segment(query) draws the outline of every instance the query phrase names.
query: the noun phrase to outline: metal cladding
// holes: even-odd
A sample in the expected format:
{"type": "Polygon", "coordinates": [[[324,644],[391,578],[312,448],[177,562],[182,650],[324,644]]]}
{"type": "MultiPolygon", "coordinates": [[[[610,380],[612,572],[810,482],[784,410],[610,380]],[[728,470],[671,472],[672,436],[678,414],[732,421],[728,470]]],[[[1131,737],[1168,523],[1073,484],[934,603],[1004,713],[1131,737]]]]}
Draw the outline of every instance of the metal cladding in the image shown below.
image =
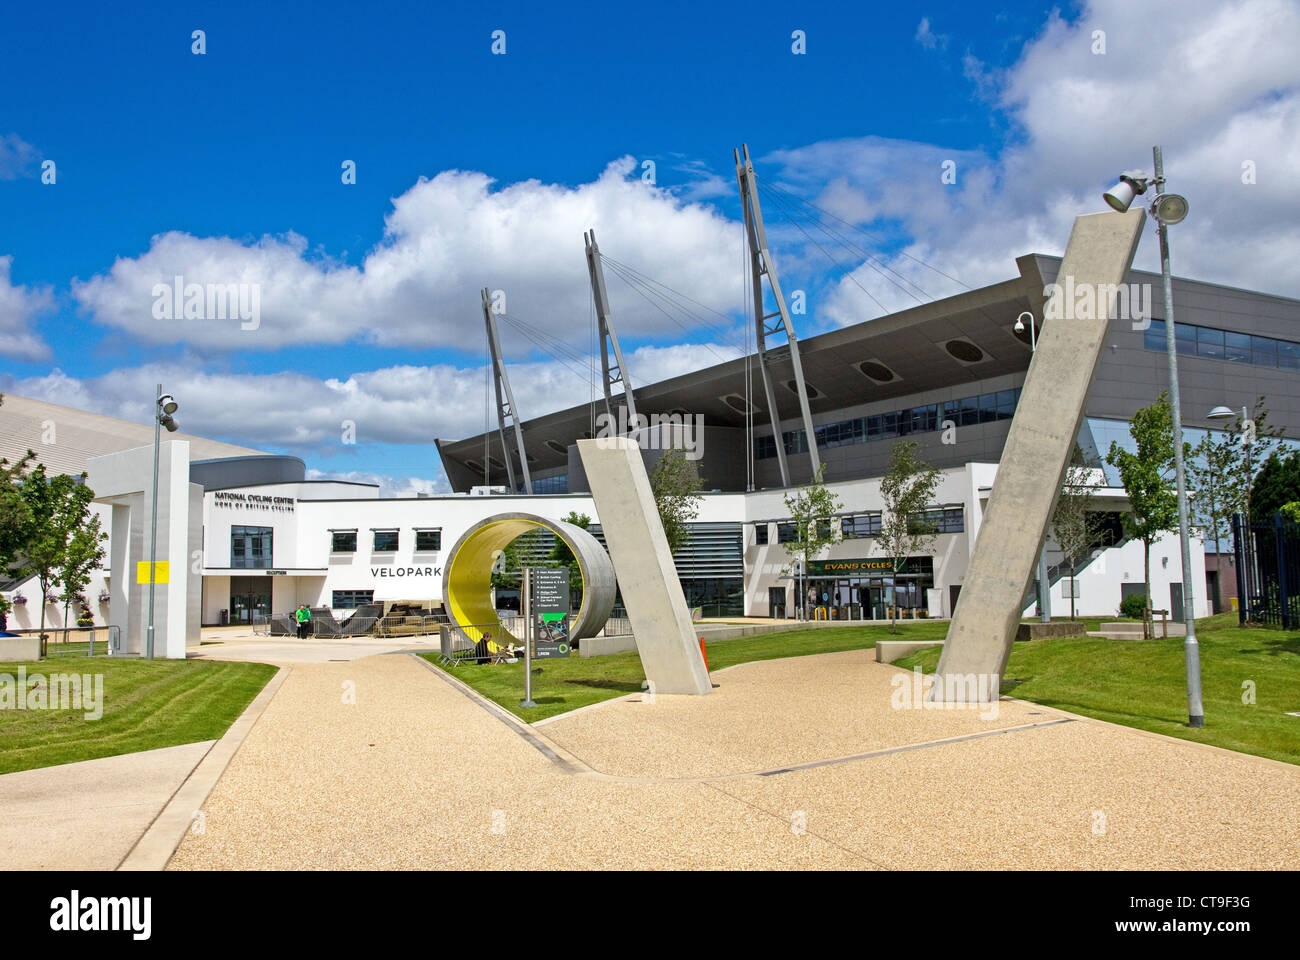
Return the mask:
{"type": "Polygon", "coordinates": [[[587,531],[575,525],[526,513],[503,513],[486,518],[470,527],[456,542],[449,552],[443,579],[443,606],[453,622],[462,627],[495,625],[497,637],[523,643],[501,624],[491,597],[491,572],[497,557],[518,536],[538,528],[549,530],[567,545],[577,560],[583,583],[582,598],[569,635],[574,639],[594,636],[605,624],[615,603],[616,583],[612,561],[603,546],[587,531]]]}

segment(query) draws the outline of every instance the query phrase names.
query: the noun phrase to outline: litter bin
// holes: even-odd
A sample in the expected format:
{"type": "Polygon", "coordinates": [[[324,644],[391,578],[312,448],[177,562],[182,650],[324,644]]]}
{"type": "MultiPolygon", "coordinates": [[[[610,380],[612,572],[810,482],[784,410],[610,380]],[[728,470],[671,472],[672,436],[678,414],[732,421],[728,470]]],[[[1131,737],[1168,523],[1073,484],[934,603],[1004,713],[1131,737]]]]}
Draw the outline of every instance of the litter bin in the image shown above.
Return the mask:
{"type": "Polygon", "coordinates": [[[229,625],[229,613],[228,609],[220,609],[219,622],[222,627],[229,625]]]}

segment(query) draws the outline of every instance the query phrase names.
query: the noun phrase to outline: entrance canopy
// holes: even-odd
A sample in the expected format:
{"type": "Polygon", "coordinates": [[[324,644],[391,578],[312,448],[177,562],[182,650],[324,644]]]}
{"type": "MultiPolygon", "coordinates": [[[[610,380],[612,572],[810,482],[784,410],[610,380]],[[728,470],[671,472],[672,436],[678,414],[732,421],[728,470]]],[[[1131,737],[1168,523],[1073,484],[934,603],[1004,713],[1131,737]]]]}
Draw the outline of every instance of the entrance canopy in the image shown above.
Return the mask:
{"type": "Polygon", "coordinates": [[[582,599],[569,635],[576,640],[595,635],[605,625],[613,606],[616,588],[613,566],[607,552],[592,535],[576,525],[524,513],[506,513],[486,518],[468,529],[451,549],[443,580],[444,607],[453,623],[463,627],[495,625],[497,640],[523,642],[502,626],[491,597],[491,572],[496,559],[512,541],[522,534],[537,528],[547,529],[566,544],[576,558],[582,578],[582,599]]]}

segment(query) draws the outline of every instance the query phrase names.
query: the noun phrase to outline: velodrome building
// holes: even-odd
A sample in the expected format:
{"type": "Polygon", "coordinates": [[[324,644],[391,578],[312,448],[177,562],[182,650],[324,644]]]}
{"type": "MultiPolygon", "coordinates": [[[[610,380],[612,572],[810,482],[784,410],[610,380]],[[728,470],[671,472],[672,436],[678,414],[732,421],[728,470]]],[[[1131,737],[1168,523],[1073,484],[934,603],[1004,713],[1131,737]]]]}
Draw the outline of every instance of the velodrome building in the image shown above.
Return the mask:
{"type": "MultiPolygon", "coordinates": [[[[909,616],[949,617],[957,600],[1031,356],[1031,330],[1013,330],[1021,312],[1041,313],[1044,287],[1055,279],[1060,259],[1032,254],[1017,259],[1018,275],[1000,283],[799,341],[818,445],[828,484],[843,505],[836,521],[843,539],[808,569],[810,600],[831,618],[885,618],[892,604],[909,616]],[[895,579],[875,539],[881,520],[880,479],[897,438],[917,441],[919,455],[943,472],[930,515],[941,532],[895,579]]],[[[469,527],[494,514],[524,512],[558,520],[572,513],[587,514],[599,539],[601,521],[588,494],[576,441],[595,434],[603,403],[566,408],[521,423],[534,493],[509,488],[500,433],[436,441],[452,493],[387,499],[369,484],[308,480],[301,459],[179,434],[164,437],[178,463],[186,463],[201,534],[201,589],[195,599],[202,624],[251,623],[255,616],[288,613],[302,603],[343,613],[368,602],[440,605],[449,549],[469,527]]],[[[638,414],[703,417],[699,466],[706,490],[689,544],[675,557],[688,602],[708,615],[793,616],[800,599],[786,544],[794,537],[774,454],[779,441],[788,455],[793,486],[807,481],[811,468],[790,375],[777,379],[780,431],[772,431],[755,372],[743,358],[635,389],[638,414]]],[[[1262,395],[1289,444],[1300,445],[1300,301],[1185,279],[1174,280],[1184,420],[1191,443],[1211,424],[1204,415],[1219,404],[1239,409],[1262,395]]],[[[1078,437],[1085,455],[1107,479],[1094,504],[1110,537],[1078,571],[1076,605],[1080,616],[1115,616],[1123,595],[1142,591],[1143,545],[1124,538],[1120,516],[1129,506],[1114,471],[1101,463],[1112,441],[1129,444],[1128,419],[1167,387],[1162,306],[1157,295],[1150,326],[1113,320],[1078,437]]],[[[52,471],[79,473],[97,455],[152,445],[152,427],[7,394],[0,410],[0,454],[12,460],[30,446],[52,471]],[[53,422],[59,442],[41,443],[53,422]]],[[[1151,559],[1153,606],[1176,611],[1183,578],[1176,535],[1156,542],[1151,559]]],[[[1191,580],[1196,586],[1197,616],[1208,614],[1214,579],[1222,577],[1225,597],[1236,592],[1231,565],[1193,541],[1191,580]]],[[[39,617],[39,589],[31,582],[2,584],[5,597],[26,599],[10,615],[11,626],[33,627],[39,617]]],[[[109,563],[85,591],[98,623],[106,622],[112,584],[126,574],[109,563]]],[[[1049,579],[1054,614],[1069,613],[1070,575],[1049,540],[1049,579]]],[[[133,562],[148,558],[137,538],[109,554],[133,562]]],[[[1133,270],[1129,281],[1160,290],[1160,276],[1133,270]]],[[[48,605],[46,621],[58,626],[62,606],[48,605]]],[[[122,534],[104,505],[105,529],[122,534]]],[[[1026,615],[1037,609],[1033,595],[1026,597],[1026,615]]],[[[647,465],[662,453],[648,448],[647,465]]]]}

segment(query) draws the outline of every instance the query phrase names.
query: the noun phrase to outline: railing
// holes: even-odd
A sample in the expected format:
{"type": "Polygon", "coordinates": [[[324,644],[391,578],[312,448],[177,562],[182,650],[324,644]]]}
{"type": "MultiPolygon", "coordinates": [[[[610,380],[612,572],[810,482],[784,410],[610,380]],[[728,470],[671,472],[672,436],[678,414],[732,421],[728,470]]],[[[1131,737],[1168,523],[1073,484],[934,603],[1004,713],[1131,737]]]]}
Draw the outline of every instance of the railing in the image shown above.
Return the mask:
{"type": "Polygon", "coordinates": [[[1285,629],[1300,629],[1300,525],[1288,521],[1281,513],[1268,520],[1257,519],[1248,523],[1238,515],[1233,516],[1234,551],[1238,574],[1239,618],[1243,624],[1250,621],[1285,629]]]}
{"type": "MultiPolygon", "coordinates": [[[[136,656],[140,654],[126,654],[122,653],[121,628],[117,625],[87,627],[46,628],[45,634],[46,640],[45,657],[80,656],[136,656]],[[67,639],[71,636],[78,639],[67,639]]],[[[40,629],[12,629],[7,632],[22,636],[40,635],[40,629]]]]}

